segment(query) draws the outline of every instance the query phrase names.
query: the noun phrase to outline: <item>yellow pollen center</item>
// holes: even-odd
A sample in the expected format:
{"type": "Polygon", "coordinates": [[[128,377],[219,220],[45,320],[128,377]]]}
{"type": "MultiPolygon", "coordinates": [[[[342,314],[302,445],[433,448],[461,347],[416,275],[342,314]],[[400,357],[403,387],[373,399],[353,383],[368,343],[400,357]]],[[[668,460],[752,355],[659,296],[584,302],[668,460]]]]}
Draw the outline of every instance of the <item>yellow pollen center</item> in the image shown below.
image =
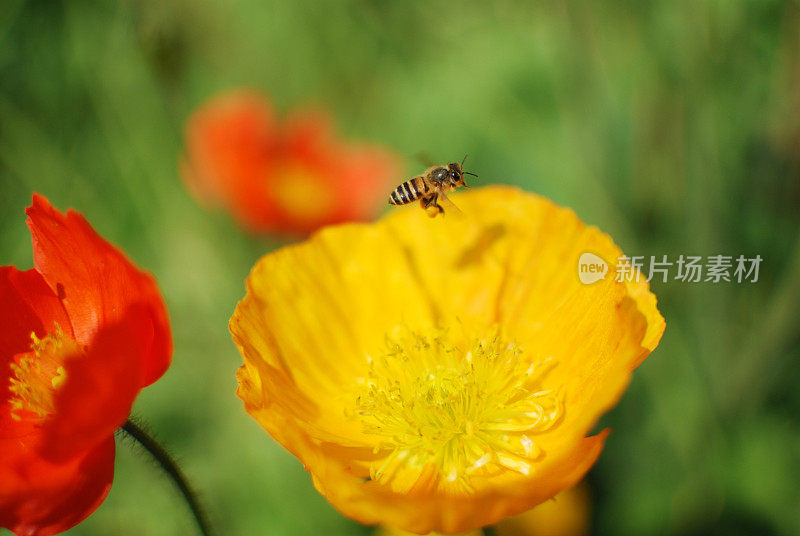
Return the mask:
{"type": "Polygon", "coordinates": [[[388,348],[385,354],[370,360],[369,373],[356,400],[357,417],[361,419],[365,433],[380,436],[374,452],[387,454],[371,466],[371,479],[398,486],[411,486],[417,483],[413,475],[431,477],[437,485],[471,491],[470,480],[477,476],[485,476],[508,470],[528,475],[534,462],[545,454],[535,443],[535,435],[556,427],[562,413],[561,399],[556,392],[541,389],[542,376],[551,368],[552,360],[532,361],[519,346],[502,338],[495,328],[486,336],[458,346],[446,332],[439,330],[426,335],[401,328],[397,336],[388,338],[388,348]]]}
{"type": "Polygon", "coordinates": [[[333,208],[334,202],[332,189],[325,182],[324,178],[319,176],[310,170],[298,164],[288,163],[279,167],[271,180],[269,188],[277,203],[286,211],[302,221],[314,221],[329,214],[333,208]]]}
{"type": "Polygon", "coordinates": [[[9,384],[11,413],[12,419],[41,421],[55,412],[54,403],[55,394],[66,380],[65,363],[68,358],[83,353],[75,340],[64,334],[59,326],[55,323],[53,332],[42,338],[38,338],[35,333],[31,333],[31,350],[16,357],[10,366],[12,372],[9,384]]]}

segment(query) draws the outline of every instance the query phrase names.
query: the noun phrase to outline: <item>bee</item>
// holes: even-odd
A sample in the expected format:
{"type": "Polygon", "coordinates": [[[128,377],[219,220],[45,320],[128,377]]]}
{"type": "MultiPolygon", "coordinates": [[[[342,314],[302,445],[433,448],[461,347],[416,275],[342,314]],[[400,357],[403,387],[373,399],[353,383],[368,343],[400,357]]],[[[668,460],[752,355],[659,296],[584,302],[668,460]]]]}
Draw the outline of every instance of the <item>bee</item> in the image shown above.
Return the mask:
{"type": "Polygon", "coordinates": [[[461,163],[455,162],[444,165],[431,166],[421,175],[414,177],[398,186],[390,195],[389,204],[394,205],[406,205],[419,199],[421,207],[427,212],[430,217],[434,217],[439,214],[444,214],[444,209],[438,202],[442,201],[453,206],[446,196],[447,191],[461,186],[468,187],[464,180],[464,175],[471,175],[477,177],[477,175],[463,170],[463,164],[467,157],[466,155],[461,163]]]}

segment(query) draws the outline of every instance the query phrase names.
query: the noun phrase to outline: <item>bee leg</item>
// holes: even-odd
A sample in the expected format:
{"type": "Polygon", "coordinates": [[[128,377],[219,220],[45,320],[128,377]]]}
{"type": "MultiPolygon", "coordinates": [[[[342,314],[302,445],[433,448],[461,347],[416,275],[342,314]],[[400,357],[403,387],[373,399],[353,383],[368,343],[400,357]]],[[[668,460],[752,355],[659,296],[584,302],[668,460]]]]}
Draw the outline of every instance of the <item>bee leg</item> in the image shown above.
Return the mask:
{"type": "Polygon", "coordinates": [[[444,214],[444,209],[437,203],[438,199],[438,194],[434,194],[427,198],[422,199],[421,202],[422,207],[425,209],[428,216],[432,218],[436,216],[441,213],[444,214]]]}

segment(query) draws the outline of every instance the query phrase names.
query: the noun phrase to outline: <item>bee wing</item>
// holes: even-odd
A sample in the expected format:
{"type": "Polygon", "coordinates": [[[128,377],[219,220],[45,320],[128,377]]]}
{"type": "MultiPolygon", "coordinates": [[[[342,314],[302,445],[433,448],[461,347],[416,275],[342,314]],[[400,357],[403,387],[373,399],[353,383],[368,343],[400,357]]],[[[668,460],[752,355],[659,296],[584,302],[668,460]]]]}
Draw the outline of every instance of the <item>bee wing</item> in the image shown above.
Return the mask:
{"type": "Polygon", "coordinates": [[[428,153],[424,152],[418,152],[413,155],[415,159],[427,167],[431,167],[435,165],[433,160],[428,153]]]}
{"type": "Polygon", "coordinates": [[[464,216],[463,211],[455,205],[443,191],[441,191],[438,198],[439,202],[443,205],[446,210],[445,213],[449,210],[457,214],[462,217],[464,216]]]}

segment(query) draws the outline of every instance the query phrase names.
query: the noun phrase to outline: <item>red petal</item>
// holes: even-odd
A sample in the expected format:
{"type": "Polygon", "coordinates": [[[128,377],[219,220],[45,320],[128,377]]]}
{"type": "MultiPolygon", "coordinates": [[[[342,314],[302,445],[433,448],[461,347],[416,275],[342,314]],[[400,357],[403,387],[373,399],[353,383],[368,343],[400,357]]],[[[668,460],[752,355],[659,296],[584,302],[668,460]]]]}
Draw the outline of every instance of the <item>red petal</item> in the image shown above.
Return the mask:
{"type": "Polygon", "coordinates": [[[325,166],[336,158],[344,149],[344,144],[335,139],[333,122],[328,114],[321,110],[305,110],[294,112],[284,119],[281,149],[285,158],[291,158],[314,164],[325,166]]]}
{"type": "Polygon", "coordinates": [[[37,336],[43,337],[53,329],[53,324],[57,322],[65,334],[72,335],[72,329],[63,305],[39,273],[34,270],[22,272],[13,267],[0,267],[0,347],[0,390],[3,394],[0,404],[0,450],[9,455],[20,441],[5,441],[11,438],[19,438],[32,433],[31,424],[11,419],[7,395],[11,370],[10,366],[14,355],[31,350],[31,333],[35,332],[37,336]]]}
{"type": "Polygon", "coordinates": [[[212,205],[223,205],[244,225],[255,230],[269,228],[274,217],[273,208],[265,182],[274,165],[275,151],[278,143],[273,113],[267,100],[252,91],[240,90],[226,93],[212,99],[192,115],[186,126],[187,156],[181,171],[189,189],[202,201],[212,205]]]}
{"type": "Polygon", "coordinates": [[[27,222],[32,234],[35,266],[63,302],[72,324],[76,339],[81,345],[88,345],[101,327],[121,320],[129,307],[135,304],[145,304],[146,321],[136,323],[145,350],[141,357],[145,362],[144,386],[153,382],[161,376],[169,365],[172,351],[172,343],[165,305],[152,276],[138,269],[118,250],[98,235],[80,214],[70,211],[65,215],[54,209],[44,197],[34,194],[32,206],[25,210],[29,217],[27,222]]]}
{"type": "Polygon", "coordinates": [[[44,440],[41,450],[44,456],[54,460],[65,460],[93,446],[115,432],[128,418],[133,403],[140,389],[142,373],[141,349],[137,334],[140,330],[131,328],[136,322],[146,318],[136,306],[128,310],[131,318],[114,325],[103,328],[94,339],[85,356],[66,362],[66,381],[56,395],[55,404],[55,414],[43,427],[44,440]]]}
{"type": "Polygon", "coordinates": [[[401,167],[396,157],[391,153],[374,146],[366,145],[353,145],[344,151],[339,163],[341,190],[351,194],[347,202],[343,207],[342,221],[360,220],[367,220],[375,216],[379,208],[387,203],[389,195],[394,187],[409,178],[402,175],[400,171],[401,167]]]}
{"type": "Polygon", "coordinates": [[[74,526],[90,515],[102,502],[110,489],[113,478],[115,448],[114,437],[110,436],[93,449],[67,463],[52,463],[40,458],[31,456],[17,461],[13,468],[5,463],[0,465],[0,519],[0,527],[7,527],[19,536],[48,536],[62,532],[74,526]]]}

